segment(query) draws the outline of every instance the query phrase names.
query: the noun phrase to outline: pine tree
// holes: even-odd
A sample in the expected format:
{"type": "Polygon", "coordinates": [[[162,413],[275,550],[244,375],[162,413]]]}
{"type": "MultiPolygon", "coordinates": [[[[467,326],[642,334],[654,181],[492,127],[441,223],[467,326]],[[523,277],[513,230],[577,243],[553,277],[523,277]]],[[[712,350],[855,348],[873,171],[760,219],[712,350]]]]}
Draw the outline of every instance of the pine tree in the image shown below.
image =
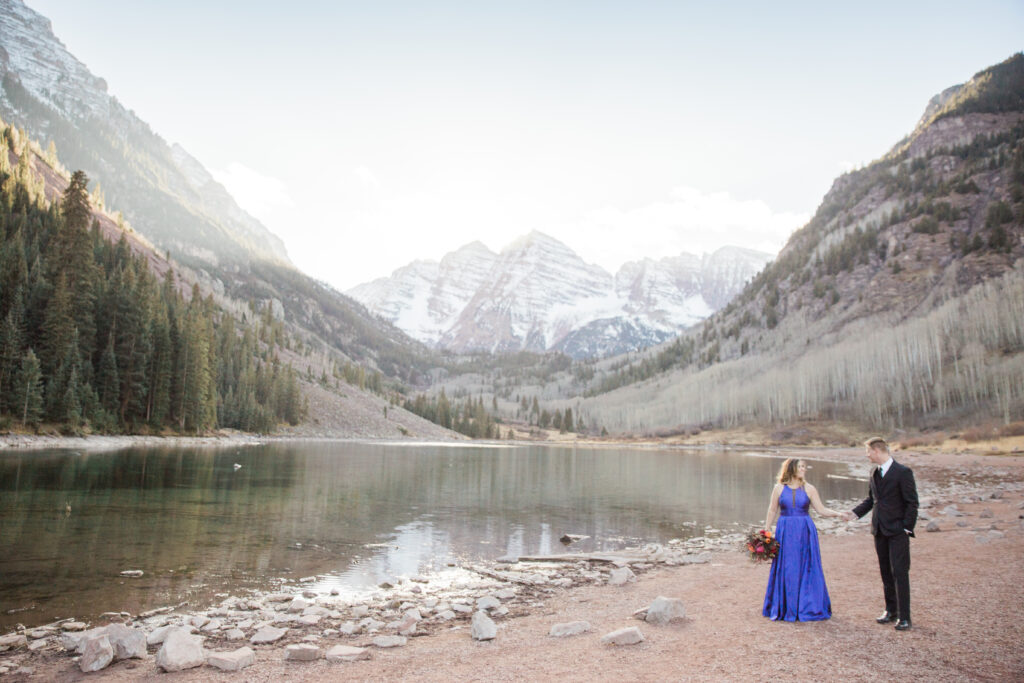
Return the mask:
{"type": "Polygon", "coordinates": [[[22,425],[31,424],[38,424],[42,413],[43,403],[43,388],[41,378],[42,374],[39,362],[33,350],[29,349],[22,358],[17,375],[14,382],[14,402],[20,415],[22,425]]]}

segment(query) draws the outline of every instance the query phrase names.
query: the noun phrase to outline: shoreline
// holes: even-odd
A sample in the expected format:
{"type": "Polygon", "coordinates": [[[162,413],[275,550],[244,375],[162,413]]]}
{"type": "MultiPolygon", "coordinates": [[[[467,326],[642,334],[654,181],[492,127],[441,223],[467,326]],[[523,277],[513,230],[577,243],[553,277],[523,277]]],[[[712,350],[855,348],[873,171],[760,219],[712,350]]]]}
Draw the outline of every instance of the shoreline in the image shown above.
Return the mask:
{"type": "MultiPolygon", "coordinates": [[[[759,595],[737,594],[735,586],[715,580],[716,574],[767,574],[746,563],[732,536],[619,552],[619,563],[576,558],[559,563],[487,564],[460,567],[479,578],[446,590],[431,586],[430,578],[410,577],[370,599],[352,605],[330,595],[310,594],[301,580],[271,593],[241,598],[235,596],[202,610],[162,610],[128,619],[129,624],[151,630],[171,623],[202,622],[197,629],[209,650],[227,650],[247,645],[258,623],[289,629],[277,644],[256,646],[256,666],[245,669],[248,680],[270,680],[301,667],[302,676],[324,681],[351,671],[364,678],[410,677],[431,680],[425,669],[409,668],[420,656],[439,656],[438,648],[469,649],[470,656],[492,657],[491,650],[520,630],[564,620],[562,614],[582,604],[601,603],[626,626],[638,624],[646,635],[652,628],[627,619],[643,600],[632,600],[626,609],[615,596],[644,593],[646,585],[671,597],[668,589],[704,581],[717,599],[731,602],[740,599],[759,603],[759,595]],[[349,664],[284,662],[284,645],[303,643],[326,649],[335,643],[368,648],[370,661],[349,664]],[[498,641],[476,642],[466,632],[475,601],[509,589],[490,610],[498,626],[498,641]],[[386,650],[373,646],[373,637],[398,633],[400,622],[414,606],[420,617],[405,647],[386,650]],[[628,566],[636,577],[620,586],[610,585],[611,567],[618,564],[628,566]],[[227,626],[246,626],[241,640],[226,639],[227,626]],[[461,605],[459,612],[443,618],[435,607],[461,605]],[[288,602],[302,595],[300,613],[287,611],[288,602]],[[312,624],[293,623],[304,615],[312,624]]],[[[1024,597],[1024,577],[1009,551],[1024,549],[1024,527],[1017,517],[1024,508],[1024,458],[996,459],[914,453],[909,464],[917,470],[922,492],[921,532],[915,542],[915,571],[921,565],[916,548],[926,540],[956,541],[955,554],[969,559],[982,554],[1016,581],[1015,594],[1003,596],[1011,604],[1024,597]],[[947,533],[925,534],[924,527],[933,520],[947,533]],[[947,512],[952,504],[963,517],[947,512]]],[[[817,519],[827,569],[845,575],[851,560],[877,603],[877,570],[864,519],[852,525],[817,519]]],[[[0,655],[0,668],[12,673],[26,666],[52,680],[70,679],[79,669],[62,649],[59,624],[40,639],[32,638],[39,652],[16,649],[0,655]]],[[[159,676],[152,662],[153,647],[146,659],[116,662],[99,675],[116,681],[159,676]]],[[[499,667],[524,667],[528,676],[548,676],[532,650],[505,652],[499,667]]],[[[530,646],[546,650],[550,641],[576,648],[583,642],[597,653],[628,651],[598,644],[599,630],[573,639],[545,639],[530,646]]],[[[824,449],[821,455],[851,464],[864,460],[856,449],[824,449]]],[[[927,567],[927,572],[949,581],[954,566],[947,561],[927,567]]],[[[663,627],[685,641],[700,613],[688,618],[682,627],[663,627]]],[[[202,680],[214,671],[208,666],[179,674],[185,680],[202,680]]],[[[970,569],[967,594],[980,590],[970,569]]],[[[1015,621],[1007,626],[1016,636],[1024,636],[1015,621]]],[[[693,595],[687,601],[707,600],[709,596],[693,595]]],[[[638,671],[628,667],[620,673],[635,676],[638,671]]],[[[916,612],[915,627],[924,619],[916,612]]],[[[814,457],[802,449],[801,457],[814,457]]]]}

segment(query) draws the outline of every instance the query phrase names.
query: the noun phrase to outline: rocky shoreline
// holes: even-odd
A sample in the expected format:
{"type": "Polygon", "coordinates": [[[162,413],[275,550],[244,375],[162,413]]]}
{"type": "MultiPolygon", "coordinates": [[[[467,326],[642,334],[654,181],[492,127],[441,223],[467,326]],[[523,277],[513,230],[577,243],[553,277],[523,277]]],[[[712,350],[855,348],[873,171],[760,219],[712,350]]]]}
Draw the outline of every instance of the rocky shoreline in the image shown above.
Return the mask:
{"type": "MultiPolygon", "coordinates": [[[[69,619],[33,628],[21,628],[0,637],[0,675],[28,676],[73,666],[83,672],[102,671],[114,663],[140,674],[204,666],[231,671],[246,668],[260,660],[349,662],[371,657],[374,651],[403,647],[413,640],[459,630],[474,641],[493,640],[501,630],[513,628],[515,620],[544,610],[546,602],[583,586],[628,586],[651,570],[709,564],[722,554],[739,555],[742,534],[725,534],[710,529],[704,536],[615,552],[520,558],[506,557],[494,562],[461,565],[462,580],[442,582],[428,576],[408,576],[383,584],[366,599],[354,600],[311,588],[317,577],[307,577],[270,593],[226,597],[207,609],[191,611],[174,604],[140,614],[106,613],[106,624],[96,626],[69,619]]],[[[1024,533],[1024,523],[1005,510],[1024,490],[1017,461],[1011,469],[987,464],[931,471],[919,483],[921,506],[919,531],[968,531],[979,546],[1024,533]]],[[[816,520],[820,533],[831,537],[864,534],[867,518],[851,524],[831,519],[816,520]]],[[[554,623],[550,636],[582,634],[593,630],[587,622],[554,623]]],[[[610,643],[642,642],[642,633],[629,631],[604,634],[610,643]]],[[[685,615],[685,607],[668,599],[669,613],[685,615]]],[[[853,501],[827,501],[828,506],[846,510],[853,501]]],[[[637,616],[647,619],[650,606],[636,605],[637,616]]],[[[1024,508],[1024,502],[1013,502],[1014,511],[1024,508]]]]}

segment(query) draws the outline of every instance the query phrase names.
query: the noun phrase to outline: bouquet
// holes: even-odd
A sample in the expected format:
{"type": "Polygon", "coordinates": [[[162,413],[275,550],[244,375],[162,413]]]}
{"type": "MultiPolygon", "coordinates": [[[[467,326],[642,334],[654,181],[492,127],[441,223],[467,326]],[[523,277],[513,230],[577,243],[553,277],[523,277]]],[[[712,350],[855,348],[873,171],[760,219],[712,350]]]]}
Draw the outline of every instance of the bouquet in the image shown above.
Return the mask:
{"type": "Polygon", "coordinates": [[[765,562],[774,560],[778,554],[779,548],[779,544],[770,531],[762,529],[761,530],[751,531],[747,536],[745,540],[745,548],[749,553],[752,561],[757,562],[765,562]]]}

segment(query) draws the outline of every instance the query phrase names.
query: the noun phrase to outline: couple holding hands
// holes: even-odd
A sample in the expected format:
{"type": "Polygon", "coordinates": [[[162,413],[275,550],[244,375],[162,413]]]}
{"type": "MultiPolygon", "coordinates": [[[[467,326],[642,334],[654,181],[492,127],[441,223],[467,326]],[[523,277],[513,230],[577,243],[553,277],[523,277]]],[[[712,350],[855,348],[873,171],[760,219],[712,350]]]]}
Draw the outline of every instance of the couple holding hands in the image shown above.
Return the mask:
{"type": "Polygon", "coordinates": [[[777,516],[778,524],[775,535],[779,545],[778,554],[772,562],[763,607],[763,615],[773,620],[798,621],[826,620],[831,616],[831,605],[822,570],[817,531],[808,513],[811,506],[822,516],[843,518],[850,522],[872,511],[871,526],[884,589],[885,611],[875,620],[881,624],[896,623],[895,629],[902,631],[911,629],[909,577],[910,559],[910,543],[917,517],[918,499],[912,470],[892,459],[885,439],[874,437],[865,443],[867,459],[874,465],[869,479],[868,496],[850,512],[834,511],[824,506],[815,487],[805,481],[806,465],[800,459],[790,458],[784,462],[770,499],[765,528],[769,531],[777,516]]]}

